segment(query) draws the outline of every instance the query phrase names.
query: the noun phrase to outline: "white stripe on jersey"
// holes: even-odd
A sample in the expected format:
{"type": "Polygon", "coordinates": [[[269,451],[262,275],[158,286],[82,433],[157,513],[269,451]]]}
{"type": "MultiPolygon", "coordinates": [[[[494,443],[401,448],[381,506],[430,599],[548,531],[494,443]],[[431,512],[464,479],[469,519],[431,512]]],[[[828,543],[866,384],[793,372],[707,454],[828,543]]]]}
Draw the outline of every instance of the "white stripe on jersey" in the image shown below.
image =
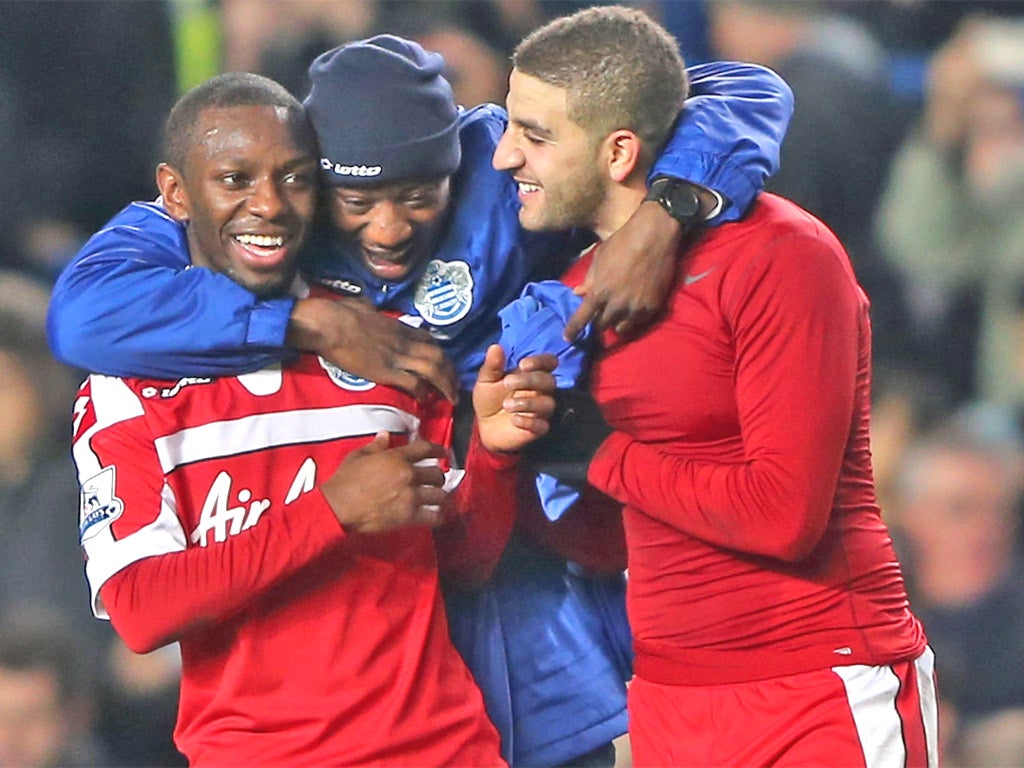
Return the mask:
{"type": "Polygon", "coordinates": [[[237,419],[217,421],[185,429],[154,440],[162,471],[167,475],[179,466],[209,459],[242,454],[282,445],[322,442],[342,438],[372,435],[383,429],[395,433],[408,434],[413,440],[419,432],[420,420],[408,412],[395,407],[376,404],[363,404],[258,414],[237,419]]]}
{"type": "Polygon", "coordinates": [[[93,374],[89,378],[92,406],[97,421],[73,443],[72,451],[80,482],[84,481],[100,472],[104,467],[92,451],[90,444],[91,438],[98,432],[116,423],[144,415],[142,402],[121,378],[103,375],[93,374]]]}
{"type": "Polygon", "coordinates": [[[136,561],[186,549],[186,535],[176,512],[176,499],[170,487],[165,483],[162,489],[160,511],[154,521],[121,540],[116,540],[110,527],[85,543],[84,548],[88,556],[86,564],[86,575],[91,591],[93,613],[97,618],[110,619],[100,597],[100,587],[116,573],[136,561]]]}

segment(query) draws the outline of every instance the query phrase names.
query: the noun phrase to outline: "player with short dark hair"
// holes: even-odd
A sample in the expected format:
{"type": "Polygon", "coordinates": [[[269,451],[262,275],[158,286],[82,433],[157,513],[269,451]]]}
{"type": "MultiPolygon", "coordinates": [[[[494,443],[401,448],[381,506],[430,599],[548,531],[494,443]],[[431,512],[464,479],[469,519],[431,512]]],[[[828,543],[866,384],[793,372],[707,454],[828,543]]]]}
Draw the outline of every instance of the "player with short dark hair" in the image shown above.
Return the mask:
{"type": "MultiPolygon", "coordinates": [[[[937,765],[937,722],[933,660],[922,625],[910,609],[900,567],[875,498],[869,443],[871,340],[868,303],[842,246],[822,223],[787,200],[762,192],[745,219],[702,233],[679,267],[665,315],[642,336],[628,341],[607,333],[591,373],[591,390],[613,432],[600,444],[587,472],[593,486],[623,503],[629,571],[627,603],[635,653],[635,675],[629,687],[630,735],[634,765],[937,765]]],[[[605,240],[647,199],[661,194],[646,185],[651,105],[644,92],[672,85],[673,97],[661,97],[653,125],[664,124],[685,94],[685,70],[671,35],[638,9],[603,5],[552,22],[529,35],[514,52],[508,99],[509,125],[494,155],[495,166],[508,171],[520,186],[520,220],[528,229],[587,227],[605,240]],[[626,114],[609,124],[604,114],[626,114]]],[[[589,252],[564,277],[573,286],[587,270],[589,252]]]]}
{"type": "MultiPolygon", "coordinates": [[[[554,357],[537,356],[506,375],[503,352],[491,346],[473,391],[475,423],[464,471],[448,467],[452,406],[437,393],[420,401],[405,392],[352,376],[315,354],[233,377],[189,377],[171,380],[90,375],[76,400],[73,451],[82,489],[79,529],[95,615],[109,618],[129,648],[141,654],[177,640],[182,652],[182,681],[175,743],[194,765],[501,765],[498,736],[487,716],[479,690],[448,635],[438,573],[472,585],[488,578],[507,540],[514,515],[515,451],[547,432],[552,402],[554,357]]],[[[308,291],[297,274],[297,254],[316,210],[316,150],[305,113],[276,83],[255,76],[230,74],[211,79],[183,98],[195,125],[172,133],[181,141],[177,164],[161,163],[156,172],[163,206],[144,211],[163,218],[138,235],[172,244],[190,256],[190,269],[221,278],[223,288],[266,294],[308,291]]]]}

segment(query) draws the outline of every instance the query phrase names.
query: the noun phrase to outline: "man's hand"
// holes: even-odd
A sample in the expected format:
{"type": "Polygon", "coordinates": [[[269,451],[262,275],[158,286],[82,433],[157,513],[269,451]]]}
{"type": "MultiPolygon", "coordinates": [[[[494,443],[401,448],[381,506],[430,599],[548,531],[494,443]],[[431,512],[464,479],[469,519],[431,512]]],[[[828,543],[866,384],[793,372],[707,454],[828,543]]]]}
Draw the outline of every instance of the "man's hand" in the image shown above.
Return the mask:
{"type": "Polygon", "coordinates": [[[567,323],[564,335],[567,340],[574,340],[589,322],[593,322],[595,331],[611,328],[624,335],[635,333],[652,321],[661,311],[673,281],[683,228],[654,201],[642,202],[630,220],[598,247],[587,275],[575,292],[583,297],[583,302],[567,323]]]}
{"type": "Polygon", "coordinates": [[[473,391],[473,403],[481,442],[489,451],[510,452],[519,450],[548,432],[555,407],[555,379],[552,373],[558,365],[557,357],[549,353],[525,357],[514,371],[504,373],[505,355],[501,345],[494,344],[489,347],[473,391]]]}
{"type": "MultiPolygon", "coordinates": [[[[674,280],[682,238],[686,234],[681,224],[670,216],[656,201],[643,201],[625,224],[604,241],[597,249],[586,278],[574,291],[584,299],[567,323],[564,334],[565,340],[574,341],[589,321],[597,332],[611,327],[622,336],[635,335],[660,315],[674,280]]],[[[700,215],[707,217],[719,206],[719,199],[713,191],[692,183],[700,203],[700,215]]]]}
{"type": "Polygon", "coordinates": [[[330,478],[321,486],[321,490],[345,530],[368,534],[378,533],[409,525],[434,527],[444,522],[441,507],[447,495],[443,489],[444,473],[434,460],[444,457],[446,453],[444,447],[420,440],[394,448],[389,448],[389,434],[382,430],[368,445],[349,454],[330,478]]]}
{"type": "Polygon", "coordinates": [[[397,387],[421,399],[427,393],[427,385],[434,385],[448,400],[456,401],[458,388],[456,370],[427,331],[410,327],[379,312],[367,300],[354,298],[335,300],[308,297],[297,302],[291,316],[286,341],[290,346],[315,353],[346,371],[382,384],[397,387]]]}

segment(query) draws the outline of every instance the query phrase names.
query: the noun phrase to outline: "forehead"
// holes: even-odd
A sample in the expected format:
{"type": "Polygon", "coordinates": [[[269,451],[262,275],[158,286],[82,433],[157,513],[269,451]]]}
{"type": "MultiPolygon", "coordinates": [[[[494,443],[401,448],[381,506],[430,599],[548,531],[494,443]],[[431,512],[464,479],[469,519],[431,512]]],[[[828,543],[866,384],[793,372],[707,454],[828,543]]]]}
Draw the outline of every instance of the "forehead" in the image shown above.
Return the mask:
{"type": "Polygon", "coordinates": [[[193,140],[189,155],[193,159],[202,162],[225,157],[242,156],[263,156],[272,148],[295,154],[307,154],[298,145],[296,125],[293,117],[285,108],[265,105],[245,105],[225,107],[210,107],[201,112],[193,133],[193,140]]]}
{"type": "Polygon", "coordinates": [[[568,90],[548,83],[513,68],[509,81],[509,90],[506,104],[511,120],[515,123],[528,127],[553,130],[570,122],[568,116],[568,90]]]}

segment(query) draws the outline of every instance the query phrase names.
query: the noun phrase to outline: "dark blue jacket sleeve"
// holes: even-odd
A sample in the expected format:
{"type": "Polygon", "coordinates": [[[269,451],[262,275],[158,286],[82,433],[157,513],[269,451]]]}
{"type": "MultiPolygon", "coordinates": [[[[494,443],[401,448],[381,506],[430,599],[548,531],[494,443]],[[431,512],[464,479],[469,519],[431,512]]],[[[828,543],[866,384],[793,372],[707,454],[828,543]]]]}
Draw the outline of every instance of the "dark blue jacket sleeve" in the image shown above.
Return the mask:
{"type": "Polygon", "coordinates": [[[665,175],[686,179],[717,191],[725,197],[725,207],[712,223],[716,224],[739,219],[768,179],[779,168],[779,151],[793,111],[793,95],[788,85],[772,70],[758,65],[729,62],[716,62],[688,68],[690,94],[674,132],[652,169],[651,176],[665,175]]]}
{"type": "Polygon", "coordinates": [[[210,270],[189,265],[183,234],[162,210],[152,204],[132,204],[87,242],[55,282],[46,322],[51,350],[61,362],[85,370],[113,375],[164,378],[224,375],[259,369],[290,355],[283,342],[294,299],[286,298],[263,301],[228,278],[210,270]]]}

